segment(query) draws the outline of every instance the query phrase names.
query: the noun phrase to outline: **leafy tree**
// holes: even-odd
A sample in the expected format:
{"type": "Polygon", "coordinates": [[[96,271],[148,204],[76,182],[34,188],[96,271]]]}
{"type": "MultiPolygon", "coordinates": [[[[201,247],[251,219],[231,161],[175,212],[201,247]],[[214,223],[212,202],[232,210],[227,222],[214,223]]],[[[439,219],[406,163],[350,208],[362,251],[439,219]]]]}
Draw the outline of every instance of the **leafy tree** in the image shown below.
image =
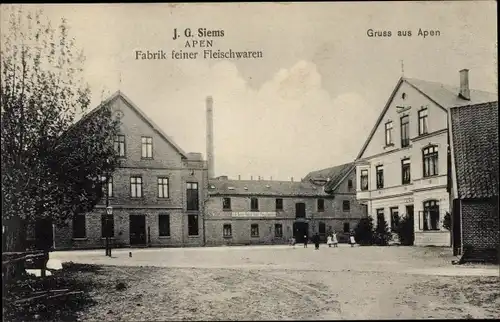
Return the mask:
{"type": "Polygon", "coordinates": [[[385,217],[381,217],[377,222],[377,226],[375,230],[375,240],[376,244],[384,246],[388,245],[388,243],[392,238],[392,234],[389,229],[387,221],[386,222],[385,217]]]}
{"type": "MultiPolygon", "coordinates": [[[[1,116],[2,214],[5,238],[4,251],[25,251],[26,223],[45,218],[59,225],[67,222],[75,214],[91,210],[102,197],[100,175],[113,172],[118,160],[113,148],[112,140],[118,129],[117,121],[113,120],[108,104],[104,104],[98,109],[87,113],[90,102],[90,91],[82,76],[84,55],[76,49],[74,39],[69,37],[67,23],[64,18],[56,30],[41,12],[23,12],[15,6],[11,6],[9,25],[2,37],[1,64],[1,116]]],[[[9,10],[3,6],[3,11],[9,10]]]]}
{"type": "Polygon", "coordinates": [[[408,215],[404,215],[401,219],[398,226],[396,228],[396,232],[400,241],[401,245],[413,245],[414,235],[414,222],[412,217],[408,215]]]}
{"type": "Polygon", "coordinates": [[[373,242],[373,218],[369,216],[361,219],[358,224],[354,230],[355,238],[358,244],[363,245],[371,245],[373,242]]]}

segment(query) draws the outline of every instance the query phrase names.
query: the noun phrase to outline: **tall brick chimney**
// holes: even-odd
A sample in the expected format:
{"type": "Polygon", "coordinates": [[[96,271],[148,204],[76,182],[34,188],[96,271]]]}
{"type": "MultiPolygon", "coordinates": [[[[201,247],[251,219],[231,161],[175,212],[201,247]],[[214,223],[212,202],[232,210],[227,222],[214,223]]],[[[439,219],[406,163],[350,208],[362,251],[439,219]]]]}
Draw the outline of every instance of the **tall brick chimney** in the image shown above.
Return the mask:
{"type": "Polygon", "coordinates": [[[470,100],[469,78],[469,70],[467,69],[464,69],[460,70],[460,90],[459,95],[462,99],[469,100],[470,100]]]}
{"type": "Polygon", "coordinates": [[[208,174],[208,178],[214,178],[215,174],[214,173],[214,154],[213,131],[213,100],[211,96],[206,97],[206,146],[207,152],[208,174]]]}

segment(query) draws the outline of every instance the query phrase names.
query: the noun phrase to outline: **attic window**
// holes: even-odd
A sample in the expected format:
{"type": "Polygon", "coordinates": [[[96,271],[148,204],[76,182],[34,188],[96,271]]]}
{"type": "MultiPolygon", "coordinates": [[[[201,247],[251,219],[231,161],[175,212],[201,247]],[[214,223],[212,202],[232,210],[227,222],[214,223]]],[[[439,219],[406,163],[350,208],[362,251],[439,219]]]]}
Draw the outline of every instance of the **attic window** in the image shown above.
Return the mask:
{"type": "Polygon", "coordinates": [[[211,184],[210,189],[215,189],[215,187],[216,186],[212,185],[211,184]]]}
{"type": "Polygon", "coordinates": [[[235,190],[235,188],[233,187],[228,187],[229,190],[235,190]]]}
{"type": "Polygon", "coordinates": [[[248,187],[244,187],[244,190],[248,190],[248,187]]]}
{"type": "Polygon", "coordinates": [[[270,185],[266,185],[267,188],[270,188],[270,185]]]}
{"type": "Polygon", "coordinates": [[[405,100],[407,96],[406,93],[402,93],[401,99],[402,98],[404,100],[405,100]]]}

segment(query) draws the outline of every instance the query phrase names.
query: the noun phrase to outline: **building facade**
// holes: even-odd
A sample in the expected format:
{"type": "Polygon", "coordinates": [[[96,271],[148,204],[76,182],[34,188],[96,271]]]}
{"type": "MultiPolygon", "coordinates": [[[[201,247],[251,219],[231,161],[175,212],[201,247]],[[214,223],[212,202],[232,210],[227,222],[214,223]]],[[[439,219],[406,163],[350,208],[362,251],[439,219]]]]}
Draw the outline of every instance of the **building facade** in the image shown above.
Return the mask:
{"type": "Polygon", "coordinates": [[[450,128],[452,165],[450,194],[453,201],[452,206],[453,247],[455,255],[461,255],[461,262],[478,261],[485,261],[498,263],[500,256],[500,220],[498,204],[498,187],[499,183],[498,170],[499,161],[498,146],[498,102],[489,103],[452,108],[450,115],[450,128]]]}
{"type": "Polygon", "coordinates": [[[115,116],[120,119],[120,132],[114,140],[115,149],[121,157],[121,163],[114,173],[108,177],[106,192],[109,205],[112,209],[112,215],[106,213],[106,197],[101,201],[91,213],[76,215],[66,228],[58,228],[55,232],[55,249],[80,248],[93,248],[104,247],[106,231],[110,234],[112,247],[133,246],[200,246],[204,244],[203,225],[204,202],[206,197],[207,167],[200,153],[186,153],[179,147],[150,119],[129,99],[122,92],[117,92],[102,104],[109,104],[115,116]]]}
{"type": "Polygon", "coordinates": [[[366,215],[365,208],[357,202],[355,194],[355,168],[353,163],[310,173],[301,182],[285,181],[257,180],[230,180],[225,177],[219,177],[210,180],[208,189],[209,197],[206,204],[205,229],[206,237],[206,245],[284,244],[289,242],[290,238],[295,237],[297,242],[302,243],[305,235],[309,238],[315,233],[319,233],[321,239],[325,240],[328,233],[335,231],[341,240],[346,240],[350,231],[354,229],[361,218],[366,215]],[[327,178],[330,173],[331,177],[327,178]]]}
{"type": "Polygon", "coordinates": [[[449,153],[448,146],[448,112],[451,107],[496,100],[496,94],[468,89],[468,70],[461,70],[460,75],[460,89],[438,83],[402,77],[397,84],[356,160],[357,174],[357,200],[367,206],[369,215],[373,217],[376,225],[383,217],[394,232],[402,216],[407,215],[414,221],[414,245],[450,246],[450,231],[443,226],[445,215],[451,211],[448,190],[449,153]]]}

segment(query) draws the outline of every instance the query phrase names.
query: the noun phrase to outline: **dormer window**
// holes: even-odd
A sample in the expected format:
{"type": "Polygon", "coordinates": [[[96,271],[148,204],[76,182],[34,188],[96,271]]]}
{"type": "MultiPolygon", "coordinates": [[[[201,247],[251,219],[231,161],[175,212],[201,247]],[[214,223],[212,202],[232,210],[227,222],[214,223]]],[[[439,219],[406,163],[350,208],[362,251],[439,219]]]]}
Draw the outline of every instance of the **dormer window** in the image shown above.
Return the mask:
{"type": "Polygon", "coordinates": [[[405,100],[407,96],[406,93],[402,93],[401,97],[404,101],[405,100]]]}

